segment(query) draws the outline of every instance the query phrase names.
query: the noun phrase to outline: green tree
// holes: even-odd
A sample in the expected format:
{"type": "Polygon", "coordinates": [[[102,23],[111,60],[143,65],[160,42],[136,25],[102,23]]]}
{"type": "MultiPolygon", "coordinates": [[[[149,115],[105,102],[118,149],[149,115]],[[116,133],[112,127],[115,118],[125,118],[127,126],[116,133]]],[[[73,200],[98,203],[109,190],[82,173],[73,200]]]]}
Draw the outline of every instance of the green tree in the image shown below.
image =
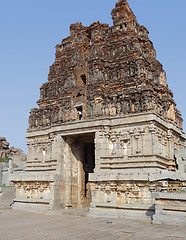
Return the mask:
{"type": "Polygon", "coordinates": [[[11,158],[7,156],[3,157],[0,157],[0,162],[4,162],[8,163],[9,161],[10,159],[11,161],[11,158]]]}

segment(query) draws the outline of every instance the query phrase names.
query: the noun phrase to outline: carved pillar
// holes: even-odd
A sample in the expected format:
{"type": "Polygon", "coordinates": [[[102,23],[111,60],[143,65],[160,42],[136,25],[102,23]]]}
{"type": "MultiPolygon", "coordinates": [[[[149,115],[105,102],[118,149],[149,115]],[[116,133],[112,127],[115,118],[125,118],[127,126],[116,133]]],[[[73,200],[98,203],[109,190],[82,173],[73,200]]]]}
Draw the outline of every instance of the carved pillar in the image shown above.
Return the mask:
{"type": "Polygon", "coordinates": [[[149,128],[149,130],[151,134],[151,144],[152,142],[151,146],[151,150],[152,154],[157,154],[156,151],[156,139],[155,141],[156,128],[152,122],[149,128]]]}
{"type": "Polygon", "coordinates": [[[69,137],[70,138],[66,138],[64,152],[64,167],[65,181],[66,197],[65,206],[66,208],[71,207],[72,207],[71,196],[72,198],[71,179],[71,150],[70,146],[73,142],[74,141],[73,139],[69,137]]]}
{"type": "Polygon", "coordinates": [[[107,151],[106,155],[109,156],[111,150],[110,147],[110,138],[109,140],[110,136],[109,132],[107,132],[104,134],[106,138],[107,151]]]}
{"type": "Polygon", "coordinates": [[[128,158],[129,152],[129,140],[130,140],[128,136],[123,137],[120,141],[120,144],[122,152],[121,155],[123,155],[125,159],[128,158]]]}
{"type": "Polygon", "coordinates": [[[169,129],[167,138],[168,140],[168,158],[170,159],[174,159],[174,145],[172,133],[169,129]]]}
{"type": "Polygon", "coordinates": [[[145,132],[143,132],[145,131],[141,132],[141,154],[144,154],[144,138],[145,132]]]}
{"type": "Polygon", "coordinates": [[[131,131],[129,132],[131,136],[131,155],[134,155],[134,131],[131,131]]]}
{"type": "Polygon", "coordinates": [[[105,152],[105,148],[103,151],[103,147],[105,140],[105,139],[104,135],[102,131],[98,132],[96,132],[95,135],[94,143],[95,147],[95,167],[94,171],[96,172],[98,170],[99,172],[100,166],[100,157],[103,155],[101,154],[106,155],[108,154],[106,153],[105,152]]]}
{"type": "Polygon", "coordinates": [[[111,148],[110,150],[112,151],[110,152],[112,155],[116,155],[117,151],[117,138],[114,134],[113,136],[111,136],[110,140],[111,148]]]}
{"type": "MultiPolygon", "coordinates": [[[[63,176],[64,164],[64,157],[62,153],[64,148],[64,142],[63,138],[59,135],[57,135],[55,139],[56,149],[56,153],[55,158],[57,161],[57,166],[58,166],[57,170],[58,174],[61,174],[59,175],[63,176]]],[[[52,151],[53,153],[53,148],[52,151]]]]}

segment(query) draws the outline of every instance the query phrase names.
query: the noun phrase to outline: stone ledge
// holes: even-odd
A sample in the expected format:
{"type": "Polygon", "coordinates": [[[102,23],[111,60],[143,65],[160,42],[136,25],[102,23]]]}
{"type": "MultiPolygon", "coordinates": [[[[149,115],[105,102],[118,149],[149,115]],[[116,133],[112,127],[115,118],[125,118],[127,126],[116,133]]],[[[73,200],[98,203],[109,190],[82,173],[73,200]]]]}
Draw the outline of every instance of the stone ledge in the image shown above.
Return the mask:
{"type": "Polygon", "coordinates": [[[12,207],[12,208],[18,210],[16,209],[21,210],[34,211],[41,212],[45,211],[47,212],[52,210],[52,206],[49,204],[43,204],[38,202],[37,204],[29,202],[26,205],[25,202],[15,202],[12,207]]]}
{"type": "Polygon", "coordinates": [[[96,182],[113,181],[127,181],[129,180],[148,181],[149,176],[148,173],[132,173],[124,174],[114,173],[110,174],[106,172],[103,173],[99,175],[94,173],[90,174],[89,181],[92,182],[96,182]]]}
{"type": "Polygon", "coordinates": [[[54,182],[55,178],[54,170],[53,172],[49,172],[48,174],[42,173],[38,171],[39,172],[35,171],[37,172],[27,172],[19,173],[15,174],[15,173],[11,175],[11,181],[13,182],[17,182],[22,181],[24,182],[37,181],[54,182]]]}
{"type": "Polygon", "coordinates": [[[48,201],[42,201],[36,200],[38,201],[34,200],[30,200],[26,199],[24,200],[20,200],[16,199],[15,201],[14,199],[14,203],[26,203],[39,204],[50,204],[50,202],[48,201]]]}
{"type": "Polygon", "coordinates": [[[162,171],[151,173],[149,175],[149,181],[152,181],[150,182],[156,181],[168,179],[175,180],[185,181],[186,179],[186,173],[182,173],[179,171],[173,172],[166,170],[160,170],[162,171]]]}
{"type": "Polygon", "coordinates": [[[185,206],[186,204],[186,192],[184,193],[170,192],[172,193],[168,192],[155,192],[151,194],[153,198],[158,199],[156,200],[162,199],[169,200],[173,201],[171,200],[181,200],[185,201],[185,206]]]}
{"type": "Polygon", "coordinates": [[[95,203],[95,207],[98,208],[107,208],[122,209],[126,209],[130,210],[128,209],[139,210],[144,210],[151,209],[151,211],[154,211],[155,210],[155,206],[154,205],[146,204],[121,204],[121,205],[106,203],[95,203]]]}
{"type": "Polygon", "coordinates": [[[174,193],[176,192],[169,193],[165,192],[161,193],[152,193],[152,197],[156,198],[155,199],[155,214],[153,219],[153,223],[156,224],[162,224],[181,225],[186,226],[186,193],[174,193]]]}
{"type": "Polygon", "coordinates": [[[114,204],[115,205],[100,204],[96,204],[96,206],[95,207],[91,205],[90,210],[90,216],[98,217],[102,217],[106,218],[109,217],[116,218],[120,217],[123,218],[142,219],[151,220],[153,217],[155,211],[153,206],[151,205],[128,205],[124,205],[118,206],[114,204]]]}

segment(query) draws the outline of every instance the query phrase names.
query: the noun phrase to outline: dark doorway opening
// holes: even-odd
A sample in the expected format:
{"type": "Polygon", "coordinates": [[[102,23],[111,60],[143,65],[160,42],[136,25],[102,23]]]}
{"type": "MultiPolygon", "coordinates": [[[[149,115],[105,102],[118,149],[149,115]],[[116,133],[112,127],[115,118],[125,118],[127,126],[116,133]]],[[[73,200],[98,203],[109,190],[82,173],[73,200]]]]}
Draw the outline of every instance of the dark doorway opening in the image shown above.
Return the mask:
{"type": "Polygon", "coordinates": [[[70,159],[70,164],[71,168],[69,176],[71,178],[70,183],[70,185],[68,182],[68,192],[72,207],[88,207],[90,206],[91,198],[91,192],[90,188],[89,175],[94,172],[95,164],[95,146],[94,142],[95,134],[93,133],[83,133],[85,134],[80,134],[68,136],[68,144],[69,148],[68,155],[65,156],[70,159]]]}
{"type": "Polygon", "coordinates": [[[83,154],[83,167],[85,174],[85,196],[86,198],[90,198],[91,197],[89,179],[89,173],[93,173],[95,166],[95,149],[94,142],[84,143],[83,154]]]}

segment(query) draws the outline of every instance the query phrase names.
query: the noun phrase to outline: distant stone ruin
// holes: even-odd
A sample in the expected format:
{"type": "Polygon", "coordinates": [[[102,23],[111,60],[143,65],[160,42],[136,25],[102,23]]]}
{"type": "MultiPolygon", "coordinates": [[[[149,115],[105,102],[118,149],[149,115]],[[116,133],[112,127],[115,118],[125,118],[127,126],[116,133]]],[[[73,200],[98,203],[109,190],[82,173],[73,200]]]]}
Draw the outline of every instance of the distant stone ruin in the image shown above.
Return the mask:
{"type": "Polygon", "coordinates": [[[1,158],[8,157],[16,155],[22,155],[23,153],[24,152],[20,149],[17,149],[13,147],[10,148],[9,145],[11,145],[7,142],[6,138],[2,137],[0,137],[0,156],[1,158]]]}
{"type": "Polygon", "coordinates": [[[156,52],[148,36],[148,31],[145,27],[140,25],[126,0],[119,0],[112,12],[113,26],[96,22],[86,27],[79,22],[70,25],[70,35],[56,46],[56,58],[50,69],[47,82],[40,87],[40,98],[37,102],[39,108],[32,109],[29,119],[29,128],[27,133],[28,157],[25,168],[22,172],[12,173],[12,184],[16,189],[16,196],[13,207],[22,209],[49,210],[89,207],[92,216],[110,216],[152,219],[156,214],[155,223],[165,223],[172,219],[178,223],[186,223],[186,200],[183,195],[175,201],[172,194],[186,191],[186,177],[185,144],[186,138],[183,132],[182,125],[183,120],[174,100],[173,95],[166,82],[166,74],[161,63],[156,58],[156,52]]]}
{"type": "Polygon", "coordinates": [[[17,149],[13,147],[9,147],[10,145],[7,141],[5,137],[0,137],[0,185],[9,186],[10,184],[10,176],[15,170],[16,172],[18,168],[19,169],[23,170],[25,164],[26,158],[26,156],[21,149],[17,149]]]}

